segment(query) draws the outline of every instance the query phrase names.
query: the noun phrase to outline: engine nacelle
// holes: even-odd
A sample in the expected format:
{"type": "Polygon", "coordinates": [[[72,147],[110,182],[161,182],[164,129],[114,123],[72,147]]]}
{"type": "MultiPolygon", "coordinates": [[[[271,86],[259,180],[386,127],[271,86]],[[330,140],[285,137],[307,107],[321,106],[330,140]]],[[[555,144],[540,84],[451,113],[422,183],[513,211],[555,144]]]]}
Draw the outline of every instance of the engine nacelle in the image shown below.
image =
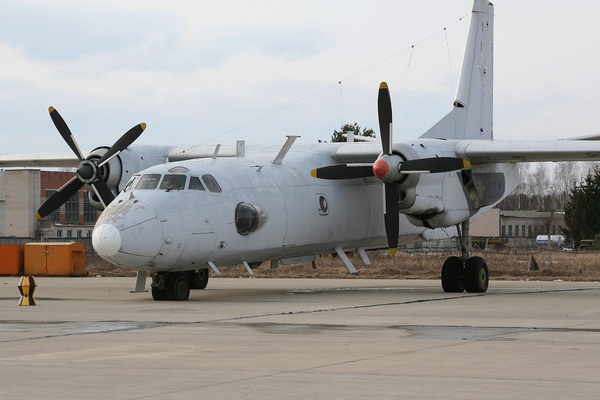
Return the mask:
{"type": "MultiPolygon", "coordinates": [[[[421,227],[436,228],[453,226],[467,219],[475,212],[479,205],[469,197],[469,193],[465,185],[465,180],[461,171],[451,171],[452,172],[406,174],[404,179],[398,182],[398,198],[399,212],[405,214],[413,225],[421,227]],[[452,203],[447,203],[450,198],[452,203]]],[[[394,148],[394,152],[406,160],[454,156],[453,149],[453,144],[439,140],[425,140],[416,142],[411,145],[403,144],[394,148]]]]}
{"type": "Polygon", "coordinates": [[[399,202],[401,213],[406,214],[409,220],[413,225],[431,228],[436,228],[453,226],[469,218],[474,210],[474,206],[468,197],[460,178],[461,172],[449,172],[436,174],[424,175],[420,177],[418,184],[407,189],[404,193],[407,193],[406,197],[399,202]],[[452,199],[452,203],[447,203],[448,199],[452,199]]]}
{"type": "MultiPolygon", "coordinates": [[[[168,160],[167,156],[169,151],[173,147],[167,146],[158,146],[132,145],[111,159],[97,170],[100,178],[105,181],[108,187],[115,197],[122,190],[133,174],[149,167],[160,164],[165,164],[168,160]]],[[[105,209],[93,190],[89,190],[89,199],[92,206],[98,210],[105,209]]],[[[110,148],[106,147],[98,147],[91,152],[87,159],[93,158],[100,159],[105,152],[110,148]]]]}

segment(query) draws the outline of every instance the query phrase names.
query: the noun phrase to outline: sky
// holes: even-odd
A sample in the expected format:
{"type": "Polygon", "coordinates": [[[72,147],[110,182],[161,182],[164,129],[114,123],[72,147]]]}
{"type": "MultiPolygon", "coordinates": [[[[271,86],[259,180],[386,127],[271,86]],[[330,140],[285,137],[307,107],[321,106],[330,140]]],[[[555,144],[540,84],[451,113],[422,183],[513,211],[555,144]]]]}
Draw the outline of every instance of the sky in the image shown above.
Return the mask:
{"type": "MultiPolygon", "coordinates": [[[[137,143],[178,145],[231,144],[240,139],[249,144],[283,144],[286,135],[299,135],[304,144],[330,139],[333,131],[348,122],[378,131],[376,103],[379,82],[389,82],[394,112],[394,139],[417,138],[451,109],[469,25],[472,0],[305,0],[201,1],[113,0],[82,1],[60,0],[0,0],[0,154],[68,150],[49,118],[48,107],[53,105],[62,115],[83,149],[112,145],[126,130],[143,121],[149,126],[137,143]]],[[[600,1],[567,2],[556,0],[495,0],[494,134],[496,140],[546,140],[600,133],[600,23],[600,1]]]]}

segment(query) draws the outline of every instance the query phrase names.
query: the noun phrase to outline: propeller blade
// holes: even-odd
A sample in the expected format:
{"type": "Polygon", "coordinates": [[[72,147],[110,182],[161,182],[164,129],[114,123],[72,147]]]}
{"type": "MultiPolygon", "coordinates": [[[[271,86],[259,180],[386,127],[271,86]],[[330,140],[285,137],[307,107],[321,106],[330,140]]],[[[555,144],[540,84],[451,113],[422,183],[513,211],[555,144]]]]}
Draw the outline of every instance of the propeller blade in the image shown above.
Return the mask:
{"type": "Polygon", "coordinates": [[[146,129],[146,125],[144,122],[133,127],[117,140],[109,150],[102,156],[98,162],[98,167],[100,167],[110,160],[113,157],[122,151],[133,143],[142,133],[146,129]]]}
{"type": "Polygon", "coordinates": [[[364,166],[350,167],[344,164],[340,165],[335,165],[318,168],[312,170],[311,175],[316,178],[333,180],[338,179],[349,179],[370,177],[373,176],[373,171],[372,166],[364,166]]]}
{"type": "Polygon", "coordinates": [[[94,181],[91,185],[98,198],[104,207],[104,208],[113,201],[115,197],[108,187],[104,180],[100,179],[94,181]]]}
{"type": "Polygon", "coordinates": [[[36,218],[39,219],[43,218],[50,214],[56,210],[70,198],[79,191],[79,189],[85,184],[79,180],[77,176],[75,176],[60,188],[51,196],[50,196],[38,210],[36,214],[36,218]]]}
{"type": "Polygon", "coordinates": [[[403,174],[408,173],[434,173],[447,172],[464,169],[470,167],[470,162],[461,158],[447,157],[436,157],[432,158],[426,158],[403,161],[400,166],[399,172],[403,174]]]}
{"type": "Polygon", "coordinates": [[[80,161],[84,159],[83,155],[75,140],[75,139],[63,118],[54,107],[50,106],[49,109],[50,116],[55,126],[65,141],[73,151],[80,161]]]}
{"type": "Polygon", "coordinates": [[[388,86],[386,82],[381,82],[378,95],[378,112],[380,131],[383,153],[389,155],[391,154],[392,146],[392,109],[390,95],[388,86]]]}
{"type": "Polygon", "coordinates": [[[384,183],[384,203],[385,207],[384,212],[384,219],[385,227],[389,250],[392,255],[396,254],[398,245],[399,225],[398,191],[396,183],[384,183]]]}

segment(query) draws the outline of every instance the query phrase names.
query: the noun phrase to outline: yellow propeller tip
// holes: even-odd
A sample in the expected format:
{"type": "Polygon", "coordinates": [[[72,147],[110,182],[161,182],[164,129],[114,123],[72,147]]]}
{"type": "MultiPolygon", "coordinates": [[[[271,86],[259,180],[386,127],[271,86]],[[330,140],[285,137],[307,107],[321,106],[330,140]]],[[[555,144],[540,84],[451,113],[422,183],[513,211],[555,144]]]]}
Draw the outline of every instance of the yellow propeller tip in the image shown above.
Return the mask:
{"type": "Polygon", "coordinates": [[[397,249],[395,248],[390,248],[389,251],[392,256],[395,256],[397,252],[397,249]]]}
{"type": "Polygon", "coordinates": [[[55,108],[52,106],[51,105],[48,109],[49,113],[51,113],[55,111],[55,108]]]}
{"type": "Polygon", "coordinates": [[[388,89],[388,86],[386,82],[384,81],[382,82],[381,83],[379,89],[388,89]]]}
{"type": "Polygon", "coordinates": [[[145,123],[141,123],[140,125],[143,131],[144,130],[145,130],[147,126],[147,124],[145,123]]]}
{"type": "Polygon", "coordinates": [[[463,168],[469,168],[471,164],[468,160],[463,160],[463,168]]]}
{"type": "Polygon", "coordinates": [[[314,170],[311,170],[310,174],[311,176],[316,178],[317,176],[317,169],[312,169],[314,170]]]}
{"type": "Polygon", "coordinates": [[[35,217],[37,220],[41,220],[43,217],[38,213],[40,212],[36,212],[35,217]]]}

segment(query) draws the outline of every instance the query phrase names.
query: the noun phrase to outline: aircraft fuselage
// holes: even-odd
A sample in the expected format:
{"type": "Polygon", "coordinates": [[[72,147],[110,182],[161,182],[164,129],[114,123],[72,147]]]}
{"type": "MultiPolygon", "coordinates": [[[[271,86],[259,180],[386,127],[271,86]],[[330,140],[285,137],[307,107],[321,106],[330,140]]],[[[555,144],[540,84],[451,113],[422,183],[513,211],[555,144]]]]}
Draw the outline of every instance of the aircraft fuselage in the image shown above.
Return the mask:
{"type": "MultiPolygon", "coordinates": [[[[291,151],[280,166],[272,163],[273,154],[265,153],[256,156],[190,160],[151,167],[134,176],[127,187],[103,212],[95,227],[93,237],[95,250],[107,260],[127,268],[150,271],[185,270],[198,268],[210,261],[218,265],[236,264],[244,261],[252,263],[333,252],[336,247],[348,249],[385,247],[385,232],[383,224],[383,204],[381,183],[375,178],[340,181],[322,180],[311,177],[309,173],[311,169],[331,162],[331,149],[323,151],[327,146],[299,146],[299,151],[291,151]],[[182,181],[181,185],[168,187],[162,182],[176,174],[182,181]],[[144,186],[151,177],[157,180],[149,186],[144,186]]],[[[412,225],[404,216],[400,214],[400,244],[415,241],[426,228],[412,225]]]]}

